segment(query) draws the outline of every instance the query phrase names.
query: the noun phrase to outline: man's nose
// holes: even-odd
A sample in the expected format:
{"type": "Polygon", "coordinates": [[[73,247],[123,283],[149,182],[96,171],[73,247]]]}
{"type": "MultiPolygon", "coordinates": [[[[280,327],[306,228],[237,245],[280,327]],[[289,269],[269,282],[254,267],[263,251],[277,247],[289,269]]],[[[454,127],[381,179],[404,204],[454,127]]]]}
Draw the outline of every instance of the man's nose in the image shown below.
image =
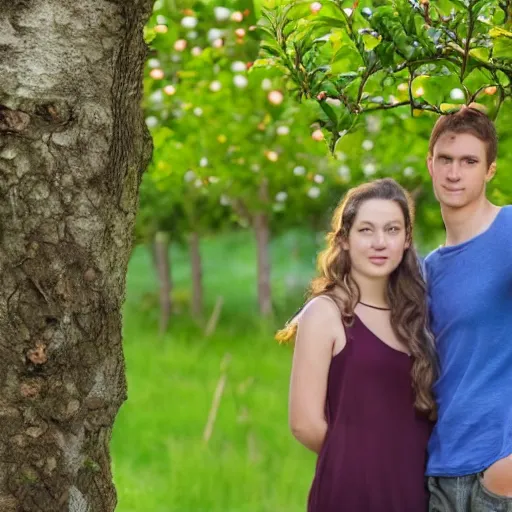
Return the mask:
{"type": "Polygon", "coordinates": [[[447,179],[451,181],[455,182],[460,180],[460,168],[458,163],[453,161],[449,167],[447,174],[447,179]]]}

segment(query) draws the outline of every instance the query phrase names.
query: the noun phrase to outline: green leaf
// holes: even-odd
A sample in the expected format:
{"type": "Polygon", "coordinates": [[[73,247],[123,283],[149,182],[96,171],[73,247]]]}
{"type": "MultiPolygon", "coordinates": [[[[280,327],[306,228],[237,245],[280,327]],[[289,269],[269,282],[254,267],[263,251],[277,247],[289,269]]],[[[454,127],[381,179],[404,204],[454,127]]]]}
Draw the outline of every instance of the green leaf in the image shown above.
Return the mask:
{"type": "Polygon", "coordinates": [[[512,59],[512,40],[505,38],[499,38],[494,40],[494,44],[493,57],[501,59],[512,59]]]}
{"type": "Polygon", "coordinates": [[[488,48],[481,47],[477,48],[474,48],[470,50],[469,55],[479,60],[484,62],[488,62],[490,55],[490,49],[488,48]]]}
{"type": "Polygon", "coordinates": [[[153,28],[149,28],[146,26],[144,26],[143,33],[144,40],[146,44],[150,44],[155,38],[157,34],[153,28]]]}
{"type": "Polygon", "coordinates": [[[342,73],[337,76],[336,81],[336,85],[338,89],[342,90],[344,89],[353,82],[357,79],[359,78],[359,74],[356,72],[348,72],[346,73],[342,73]]]}
{"type": "Polygon", "coordinates": [[[381,36],[375,37],[373,35],[367,34],[363,34],[362,37],[363,42],[365,50],[367,51],[371,51],[377,47],[381,42],[382,41],[382,37],[381,36]]]}
{"type": "Polygon", "coordinates": [[[318,16],[312,20],[312,24],[326,26],[330,28],[341,28],[346,29],[348,25],[345,20],[327,16],[318,16]]]}
{"type": "Polygon", "coordinates": [[[320,101],[319,104],[321,108],[333,124],[334,127],[336,127],[338,123],[338,120],[335,112],[331,106],[327,103],[324,101],[320,101]]]}
{"type": "Polygon", "coordinates": [[[306,26],[300,30],[297,30],[290,39],[295,44],[299,47],[302,54],[306,53],[308,51],[316,44],[323,44],[328,41],[324,40],[321,41],[317,38],[322,37],[327,35],[326,32],[325,27],[312,24],[306,26]]]}
{"type": "Polygon", "coordinates": [[[375,50],[377,54],[382,66],[386,68],[393,66],[395,63],[395,57],[394,46],[392,42],[383,42],[377,46],[375,50]]]}
{"type": "Polygon", "coordinates": [[[460,110],[461,106],[461,104],[446,103],[440,103],[440,108],[443,113],[451,113],[460,110]]]}
{"type": "Polygon", "coordinates": [[[271,67],[274,63],[275,62],[271,59],[263,58],[264,59],[259,59],[255,60],[252,67],[257,68],[262,68],[271,67]]]}
{"type": "Polygon", "coordinates": [[[512,32],[511,32],[499,27],[494,27],[489,31],[489,35],[493,38],[503,37],[512,38],[512,32]]]}
{"type": "Polygon", "coordinates": [[[480,12],[485,6],[489,4],[489,0],[477,0],[474,5],[473,3],[472,10],[472,14],[475,18],[476,17],[480,14],[480,12]]]}
{"type": "Polygon", "coordinates": [[[282,58],[284,57],[283,50],[276,45],[271,43],[263,42],[260,44],[260,48],[264,51],[275,57],[282,58]]]}
{"type": "Polygon", "coordinates": [[[438,6],[442,13],[446,15],[450,13],[454,8],[461,11],[467,11],[468,6],[468,2],[463,0],[442,0],[438,2],[439,6],[438,6]]]}
{"type": "Polygon", "coordinates": [[[314,69],[308,73],[309,78],[313,78],[318,72],[327,73],[331,71],[331,67],[327,65],[323,65],[314,69]]]}
{"type": "Polygon", "coordinates": [[[310,8],[310,1],[306,0],[301,1],[292,3],[287,6],[284,11],[286,14],[286,19],[296,21],[294,20],[299,20],[304,18],[312,14],[310,8]]]}
{"type": "Polygon", "coordinates": [[[511,32],[500,27],[494,27],[489,31],[489,35],[493,38],[493,57],[501,59],[508,59],[512,58],[512,32],[511,32]]]}
{"type": "Polygon", "coordinates": [[[412,9],[407,0],[395,0],[395,6],[399,14],[400,22],[407,33],[411,35],[416,35],[415,16],[415,11],[412,9]]]}
{"type": "Polygon", "coordinates": [[[364,65],[361,56],[352,44],[342,44],[332,58],[331,63],[331,70],[333,74],[348,73],[356,70],[360,67],[364,65]]]}
{"type": "MultiPolygon", "coordinates": [[[[338,91],[336,87],[331,81],[327,80],[323,80],[323,81],[319,83],[317,88],[319,93],[322,90],[326,92],[329,97],[335,97],[338,95],[338,91]]],[[[316,93],[316,88],[315,91],[316,93]]]]}
{"type": "Polygon", "coordinates": [[[270,28],[261,24],[257,26],[257,30],[263,32],[268,36],[269,36],[273,39],[275,38],[275,34],[273,30],[270,28]]]}

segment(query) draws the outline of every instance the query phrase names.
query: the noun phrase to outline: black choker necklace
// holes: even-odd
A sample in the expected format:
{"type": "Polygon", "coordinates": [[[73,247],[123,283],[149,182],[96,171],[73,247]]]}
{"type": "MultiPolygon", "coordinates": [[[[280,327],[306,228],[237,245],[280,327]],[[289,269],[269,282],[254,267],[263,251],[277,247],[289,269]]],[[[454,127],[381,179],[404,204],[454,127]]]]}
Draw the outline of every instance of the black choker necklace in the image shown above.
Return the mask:
{"type": "Polygon", "coordinates": [[[385,311],[389,311],[392,309],[390,308],[386,308],[378,307],[373,305],[367,304],[361,301],[359,301],[360,304],[367,307],[378,310],[385,311]]]}

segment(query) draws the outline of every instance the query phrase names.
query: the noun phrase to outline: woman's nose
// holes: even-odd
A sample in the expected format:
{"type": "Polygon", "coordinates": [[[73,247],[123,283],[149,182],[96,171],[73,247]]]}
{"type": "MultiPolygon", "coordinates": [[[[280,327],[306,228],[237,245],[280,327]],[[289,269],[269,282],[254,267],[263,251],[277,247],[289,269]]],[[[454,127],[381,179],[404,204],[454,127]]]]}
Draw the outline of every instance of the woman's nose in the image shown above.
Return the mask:
{"type": "Polygon", "coordinates": [[[376,248],[384,248],[386,243],[386,242],[384,234],[385,233],[377,232],[374,237],[373,240],[373,246],[376,248]]]}

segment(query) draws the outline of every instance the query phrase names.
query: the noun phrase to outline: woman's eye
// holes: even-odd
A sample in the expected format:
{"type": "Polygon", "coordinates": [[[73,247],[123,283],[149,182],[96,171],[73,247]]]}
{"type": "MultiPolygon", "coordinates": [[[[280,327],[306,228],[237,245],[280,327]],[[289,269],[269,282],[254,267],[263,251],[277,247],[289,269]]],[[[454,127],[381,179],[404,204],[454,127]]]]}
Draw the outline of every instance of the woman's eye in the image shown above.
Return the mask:
{"type": "Polygon", "coordinates": [[[362,233],[369,232],[370,232],[370,229],[368,228],[362,228],[358,231],[362,233]]]}
{"type": "Polygon", "coordinates": [[[399,227],[393,226],[395,227],[390,227],[389,230],[390,232],[395,233],[399,231],[400,229],[399,227]]]}

